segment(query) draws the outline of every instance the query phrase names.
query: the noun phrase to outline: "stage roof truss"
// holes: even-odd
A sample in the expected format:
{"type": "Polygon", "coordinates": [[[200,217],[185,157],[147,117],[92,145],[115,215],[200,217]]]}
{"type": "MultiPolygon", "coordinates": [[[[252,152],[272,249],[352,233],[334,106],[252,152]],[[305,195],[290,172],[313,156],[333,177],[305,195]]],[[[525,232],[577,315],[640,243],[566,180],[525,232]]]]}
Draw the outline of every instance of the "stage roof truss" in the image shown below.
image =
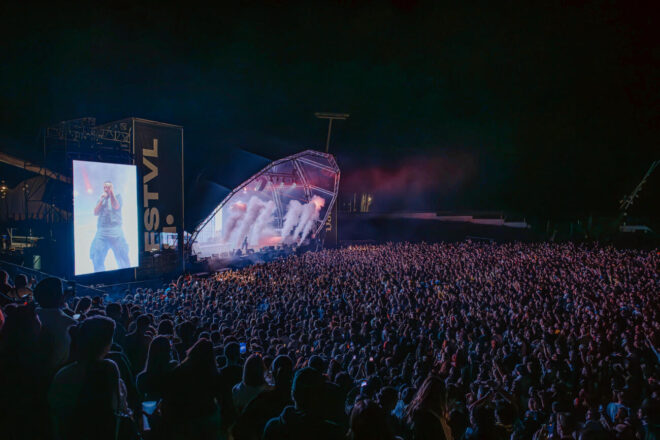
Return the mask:
{"type": "Polygon", "coordinates": [[[244,224],[237,230],[228,228],[235,223],[249,220],[239,220],[244,218],[256,222],[255,217],[263,215],[267,220],[263,228],[274,233],[271,238],[273,243],[288,240],[291,229],[284,231],[285,220],[297,221],[294,240],[303,240],[307,237],[316,237],[324,226],[337,197],[340,173],[335,161],[331,155],[311,150],[308,150],[273,162],[231,191],[194,231],[191,237],[193,252],[203,257],[225,252],[228,248],[232,251],[238,249],[238,235],[245,236],[241,246],[245,247],[249,235],[254,242],[253,234],[260,234],[261,230],[254,233],[252,227],[257,228],[256,224],[244,224]],[[203,247],[211,248],[218,243],[223,243],[224,251],[213,250],[199,251],[203,247]],[[289,215],[289,210],[302,210],[306,210],[307,214],[300,214],[296,220],[291,220],[296,214],[289,215]],[[227,234],[233,234],[234,239],[228,244],[227,234]],[[304,227],[299,226],[304,221],[304,227]],[[272,214],[272,220],[268,216],[272,214]]]}

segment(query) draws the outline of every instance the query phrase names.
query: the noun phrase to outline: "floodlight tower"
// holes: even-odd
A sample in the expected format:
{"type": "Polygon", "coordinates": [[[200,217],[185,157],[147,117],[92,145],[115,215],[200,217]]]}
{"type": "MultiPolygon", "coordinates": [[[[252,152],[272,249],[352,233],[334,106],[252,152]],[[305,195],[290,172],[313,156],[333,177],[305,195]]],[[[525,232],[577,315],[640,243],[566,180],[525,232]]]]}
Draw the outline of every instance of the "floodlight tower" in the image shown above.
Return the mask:
{"type": "Polygon", "coordinates": [[[328,132],[326,142],[325,152],[328,153],[329,151],[329,146],[331,134],[332,124],[333,120],[337,119],[338,120],[344,120],[348,119],[351,115],[344,113],[332,113],[316,112],[315,117],[322,119],[328,119],[329,123],[328,124],[328,132]]]}
{"type": "MultiPolygon", "coordinates": [[[[326,142],[325,153],[329,153],[329,147],[331,134],[332,124],[333,120],[344,120],[349,119],[350,115],[346,113],[336,113],[316,112],[314,117],[321,119],[328,119],[328,132],[326,142]]],[[[334,236],[335,247],[338,245],[338,206],[338,200],[336,200],[332,210],[330,222],[331,224],[334,220],[334,227],[332,227],[332,231],[334,236]]]]}

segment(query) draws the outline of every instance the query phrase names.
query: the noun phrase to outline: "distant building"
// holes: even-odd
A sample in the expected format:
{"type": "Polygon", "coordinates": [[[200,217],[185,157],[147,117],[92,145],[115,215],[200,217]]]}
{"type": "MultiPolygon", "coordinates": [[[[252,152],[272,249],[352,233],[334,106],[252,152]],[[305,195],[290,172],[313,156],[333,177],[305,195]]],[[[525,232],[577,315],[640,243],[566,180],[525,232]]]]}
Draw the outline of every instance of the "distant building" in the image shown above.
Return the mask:
{"type": "Polygon", "coordinates": [[[373,201],[373,195],[369,193],[353,193],[352,197],[342,203],[342,209],[347,212],[353,212],[366,213],[370,212],[370,208],[373,201]]]}

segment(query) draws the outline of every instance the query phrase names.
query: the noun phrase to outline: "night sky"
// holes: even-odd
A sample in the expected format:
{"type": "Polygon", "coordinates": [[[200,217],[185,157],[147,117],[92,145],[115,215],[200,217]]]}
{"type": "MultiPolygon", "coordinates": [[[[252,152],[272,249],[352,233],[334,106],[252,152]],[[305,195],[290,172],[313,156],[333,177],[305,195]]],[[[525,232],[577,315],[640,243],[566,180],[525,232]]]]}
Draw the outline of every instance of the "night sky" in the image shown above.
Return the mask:
{"type": "MultiPolygon", "coordinates": [[[[459,3],[386,1],[218,2],[213,9],[196,8],[188,1],[173,6],[118,2],[110,9],[60,6],[32,7],[5,1],[1,7],[0,121],[2,149],[27,158],[40,159],[39,129],[62,120],[92,116],[103,122],[134,116],[184,125],[188,182],[201,169],[222,161],[225,152],[236,148],[274,159],[311,147],[324,148],[327,123],[313,118],[314,111],[351,113],[350,120],[335,122],[331,148],[343,170],[342,194],[363,191],[375,193],[375,209],[493,209],[555,218],[589,214],[615,214],[620,196],[632,190],[653,160],[659,158],[659,47],[654,9],[631,2],[548,2],[541,8],[518,2],[459,3]]],[[[655,173],[631,213],[659,217],[660,174],[655,173]]]]}

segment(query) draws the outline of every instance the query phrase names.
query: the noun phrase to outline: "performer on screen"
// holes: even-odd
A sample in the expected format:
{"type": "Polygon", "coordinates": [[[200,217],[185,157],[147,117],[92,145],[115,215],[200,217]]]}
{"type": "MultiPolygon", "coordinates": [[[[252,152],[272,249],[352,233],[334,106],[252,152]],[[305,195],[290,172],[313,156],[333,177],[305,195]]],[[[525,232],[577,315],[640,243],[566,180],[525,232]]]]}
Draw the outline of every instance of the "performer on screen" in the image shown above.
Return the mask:
{"type": "Polygon", "coordinates": [[[104,184],[104,191],[94,209],[94,215],[98,217],[97,226],[97,231],[90,248],[90,257],[93,263],[95,272],[105,271],[105,260],[108,250],[112,249],[118,268],[125,268],[130,267],[130,263],[128,255],[128,244],[124,236],[122,225],[122,218],[121,214],[122,202],[121,195],[114,193],[112,181],[106,181],[104,184]]]}

